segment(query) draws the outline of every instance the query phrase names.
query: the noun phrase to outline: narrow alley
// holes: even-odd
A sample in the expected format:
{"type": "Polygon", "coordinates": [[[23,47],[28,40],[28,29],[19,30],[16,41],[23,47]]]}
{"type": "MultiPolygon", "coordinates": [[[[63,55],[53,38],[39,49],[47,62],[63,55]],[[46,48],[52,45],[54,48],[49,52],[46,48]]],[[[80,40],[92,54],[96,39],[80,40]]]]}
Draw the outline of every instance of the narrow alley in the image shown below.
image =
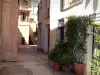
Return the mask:
{"type": "Polygon", "coordinates": [[[99,61],[100,53],[100,0],[0,0],[0,75],[100,75],[100,70],[99,72],[100,66],[100,59],[99,61]],[[99,63],[98,65],[96,64],[99,63]]]}
{"type": "Polygon", "coordinates": [[[16,62],[0,62],[0,75],[71,75],[73,74],[68,74],[64,72],[61,72],[57,71],[50,66],[48,62],[48,61],[47,57],[48,58],[47,54],[41,53],[42,52],[37,52],[36,47],[36,46],[33,47],[32,45],[31,47],[25,48],[20,48],[20,51],[18,55],[18,61],[16,62]],[[34,47],[34,51],[33,49],[34,47]]]}

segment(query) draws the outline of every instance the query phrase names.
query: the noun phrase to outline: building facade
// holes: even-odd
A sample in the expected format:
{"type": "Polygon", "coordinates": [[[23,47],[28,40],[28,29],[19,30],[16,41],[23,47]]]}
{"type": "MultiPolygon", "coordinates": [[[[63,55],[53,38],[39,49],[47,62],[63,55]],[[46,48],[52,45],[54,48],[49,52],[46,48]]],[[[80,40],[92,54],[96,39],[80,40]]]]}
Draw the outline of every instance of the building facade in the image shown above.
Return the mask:
{"type": "MultiPolygon", "coordinates": [[[[0,0],[0,61],[17,61],[18,46],[22,44],[23,43],[20,43],[23,36],[24,36],[27,44],[29,44],[29,35],[32,36],[34,35],[32,34],[36,32],[37,15],[37,10],[38,10],[37,5],[36,3],[32,4],[31,1],[32,0],[0,0]],[[34,5],[34,9],[33,7],[34,5]]],[[[33,37],[30,38],[33,39],[35,38],[33,37]]],[[[31,41],[33,42],[35,40],[31,41]]]]}
{"type": "Polygon", "coordinates": [[[0,61],[7,60],[5,61],[9,61],[16,60],[17,54],[17,34],[18,28],[17,30],[18,20],[18,7],[19,3],[18,0],[0,0],[0,61]]]}
{"type": "MultiPolygon", "coordinates": [[[[45,3],[49,1],[48,0],[40,0],[39,7],[39,24],[37,25],[41,26],[39,33],[40,34],[39,36],[39,40],[41,40],[37,43],[39,44],[38,48],[42,48],[41,49],[45,51],[43,52],[47,51],[46,49],[47,45],[46,45],[48,42],[49,40],[49,45],[48,49],[49,51],[53,48],[54,48],[55,41],[58,40],[63,40],[64,38],[64,28],[62,29],[60,28],[59,30],[59,27],[64,26],[65,22],[67,22],[66,16],[67,17],[71,15],[89,15],[95,13],[100,13],[100,4],[99,6],[100,0],[94,1],[96,0],[50,0],[49,2],[50,8],[49,7],[50,11],[49,12],[50,16],[49,20],[47,19],[45,19],[45,14],[46,16],[44,8],[47,6],[44,6],[48,3],[45,3]],[[48,38],[45,32],[46,32],[46,27],[47,27],[46,23],[47,24],[51,25],[49,26],[50,28],[49,37],[48,41],[47,38],[48,38]]],[[[89,75],[91,69],[90,64],[92,57],[92,35],[90,35],[87,39],[87,49],[86,60],[84,61],[86,65],[85,70],[85,75],[89,75]]],[[[91,33],[91,29],[89,29],[88,32],[91,33]]]]}
{"type": "Polygon", "coordinates": [[[19,29],[18,34],[18,45],[31,45],[36,44],[36,35],[37,21],[37,17],[38,3],[34,3],[30,1],[32,0],[20,0],[19,4],[20,2],[19,7],[19,12],[18,27],[18,31],[19,29]]]}
{"type": "Polygon", "coordinates": [[[38,9],[39,9],[38,12],[38,50],[40,50],[44,52],[48,52],[49,50],[49,42],[50,28],[50,0],[40,0],[39,6],[38,9]]]}

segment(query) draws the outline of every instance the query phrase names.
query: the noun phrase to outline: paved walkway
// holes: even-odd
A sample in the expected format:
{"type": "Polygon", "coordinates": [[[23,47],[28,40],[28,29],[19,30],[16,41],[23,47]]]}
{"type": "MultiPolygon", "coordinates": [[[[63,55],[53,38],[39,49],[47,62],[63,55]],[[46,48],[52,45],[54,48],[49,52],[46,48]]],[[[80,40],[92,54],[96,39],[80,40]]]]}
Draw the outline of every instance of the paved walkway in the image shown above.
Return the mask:
{"type": "Polygon", "coordinates": [[[33,52],[33,48],[30,48],[26,49],[22,49],[24,50],[20,49],[21,50],[23,51],[20,51],[19,55],[18,56],[18,61],[16,62],[1,62],[0,65],[0,75],[71,75],[73,74],[64,73],[66,72],[61,72],[57,71],[51,67],[48,63],[47,54],[45,54],[38,52],[34,49],[34,50],[33,52]]]}

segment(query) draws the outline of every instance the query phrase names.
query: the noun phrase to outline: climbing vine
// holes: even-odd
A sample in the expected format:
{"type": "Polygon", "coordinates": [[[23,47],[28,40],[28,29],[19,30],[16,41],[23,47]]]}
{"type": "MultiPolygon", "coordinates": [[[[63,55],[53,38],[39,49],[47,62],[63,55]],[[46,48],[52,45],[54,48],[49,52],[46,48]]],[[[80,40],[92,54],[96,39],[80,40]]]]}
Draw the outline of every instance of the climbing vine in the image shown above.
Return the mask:
{"type": "Polygon", "coordinates": [[[70,16],[69,18],[68,16],[68,21],[66,25],[67,25],[67,29],[66,33],[67,39],[69,50],[71,49],[73,52],[74,57],[75,55],[75,62],[82,63],[83,63],[84,57],[84,53],[88,52],[86,50],[86,45],[87,31],[89,22],[89,18],[86,16],[70,16]]]}
{"type": "Polygon", "coordinates": [[[97,25],[94,26],[95,33],[94,31],[95,40],[95,44],[94,55],[92,61],[92,71],[91,69],[92,75],[100,75],[100,24],[97,25]]]}

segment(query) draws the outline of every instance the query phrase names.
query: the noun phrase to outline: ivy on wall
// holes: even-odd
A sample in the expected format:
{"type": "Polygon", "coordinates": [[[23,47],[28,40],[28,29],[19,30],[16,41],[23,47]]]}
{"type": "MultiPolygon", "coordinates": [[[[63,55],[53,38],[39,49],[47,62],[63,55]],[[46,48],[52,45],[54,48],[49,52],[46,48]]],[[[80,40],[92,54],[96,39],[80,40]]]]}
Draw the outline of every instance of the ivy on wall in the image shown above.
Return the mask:
{"type": "Polygon", "coordinates": [[[100,24],[94,26],[95,34],[94,32],[95,40],[95,41],[97,45],[95,49],[95,51],[94,55],[95,55],[92,60],[92,65],[91,63],[92,67],[92,70],[91,71],[92,75],[100,75],[100,24]]]}
{"type": "Polygon", "coordinates": [[[67,25],[67,29],[66,33],[67,39],[69,50],[72,50],[73,52],[73,54],[75,58],[75,62],[82,63],[83,63],[84,58],[84,54],[87,52],[86,49],[86,45],[87,31],[89,22],[89,18],[86,16],[70,16],[69,18],[68,16],[68,21],[66,25],[67,25]]]}

